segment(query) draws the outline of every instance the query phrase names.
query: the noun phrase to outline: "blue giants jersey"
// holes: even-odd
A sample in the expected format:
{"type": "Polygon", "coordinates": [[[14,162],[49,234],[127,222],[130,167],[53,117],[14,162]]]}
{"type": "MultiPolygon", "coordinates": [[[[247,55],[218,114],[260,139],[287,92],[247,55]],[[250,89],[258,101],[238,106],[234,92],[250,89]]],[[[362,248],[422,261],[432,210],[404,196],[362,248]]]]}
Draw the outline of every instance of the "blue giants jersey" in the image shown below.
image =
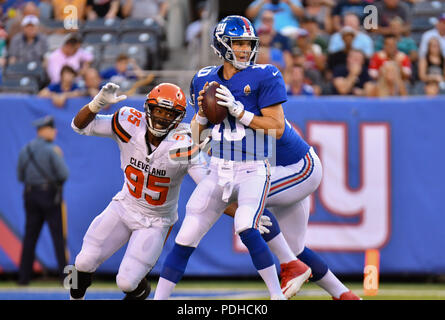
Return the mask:
{"type": "MultiPolygon", "coordinates": [[[[292,128],[287,126],[283,135],[280,139],[276,140],[265,134],[260,130],[255,130],[242,124],[229,114],[221,124],[209,126],[212,130],[212,139],[211,144],[212,156],[236,161],[269,159],[270,165],[283,165],[293,163],[302,158],[309,149],[308,145],[300,138],[292,128]],[[283,152],[285,156],[277,154],[283,152]],[[284,149],[281,151],[277,148],[284,149]]],[[[214,81],[224,85],[229,89],[237,101],[242,102],[246,110],[251,112],[258,116],[262,116],[260,109],[285,102],[287,97],[284,81],[279,70],[274,65],[252,65],[238,72],[229,80],[225,80],[222,75],[222,66],[210,66],[202,69],[196,73],[192,80],[190,88],[190,99],[189,104],[193,106],[196,112],[198,107],[195,101],[206,82],[210,83],[214,81]]]]}

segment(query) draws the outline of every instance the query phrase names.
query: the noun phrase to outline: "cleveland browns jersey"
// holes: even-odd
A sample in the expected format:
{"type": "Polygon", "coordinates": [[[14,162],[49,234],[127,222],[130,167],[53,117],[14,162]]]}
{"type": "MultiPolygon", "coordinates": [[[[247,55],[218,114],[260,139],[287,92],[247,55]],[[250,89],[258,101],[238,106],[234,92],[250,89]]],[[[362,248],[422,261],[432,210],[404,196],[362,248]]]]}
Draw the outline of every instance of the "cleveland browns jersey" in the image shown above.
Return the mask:
{"type": "Polygon", "coordinates": [[[121,201],[126,210],[154,217],[164,217],[167,223],[173,224],[177,219],[177,210],[180,186],[184,177],[188,172],[195,181],[199,181],[207,172],[207,167],[204,159],[201,155],[198,146],[192,142],[189,125],[181,124],[176,128],[170,131],[157,148],[149,144],[147,136],[147,126],[144,113],[129,107],[123,107],[112,115],[96,115],[95,119],[84,129],[78,129],[72,121],[72,128],[79,134],[108,137],[113,138],[119,145],[121,165],[124,175],[124,184],[122,190],[115,195],[113,200],[121,201]]]}

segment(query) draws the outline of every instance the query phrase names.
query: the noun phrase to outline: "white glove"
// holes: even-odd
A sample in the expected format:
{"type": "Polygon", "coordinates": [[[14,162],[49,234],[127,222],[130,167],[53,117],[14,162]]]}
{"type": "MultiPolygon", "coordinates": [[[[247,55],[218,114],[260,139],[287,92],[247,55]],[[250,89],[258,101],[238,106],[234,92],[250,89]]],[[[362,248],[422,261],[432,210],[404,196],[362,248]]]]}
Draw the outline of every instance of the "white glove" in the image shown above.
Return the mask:
{"type": "Polygon", "coordinates": [[[266,234],[270,233],[270,230],[266,227],[271,226],[272,226],[272,223],[269,217],[267,216],[262,215],[260,219],[260,220],[258,228],[260,232],[260,234],[262,234],[266,233],[266,234]]]}
{"type": "Polygon", "coordinates": [[[220,99],[217,103],[222,106],[228,108],[229,113],[236,118],[239,118],[240,114],[244,111],[244,106],[240,101],[236,101],[234,97],[228,88],[223,85],[221,85],[216,89],[216,93],[217,92],[215,96],[220,99]]]}
{"type": "Polygon", "coordinates": [[[92,112],[97,113],[103,108],[108,105],[117,103],[121,101],[126,99],[127,97],[126,95],[122,95],[118,96],[116,94],[118,89],[120,88],[119,85],[110,82],[104,85],[100,91],[89,104],[89,108],[92,112]]]}

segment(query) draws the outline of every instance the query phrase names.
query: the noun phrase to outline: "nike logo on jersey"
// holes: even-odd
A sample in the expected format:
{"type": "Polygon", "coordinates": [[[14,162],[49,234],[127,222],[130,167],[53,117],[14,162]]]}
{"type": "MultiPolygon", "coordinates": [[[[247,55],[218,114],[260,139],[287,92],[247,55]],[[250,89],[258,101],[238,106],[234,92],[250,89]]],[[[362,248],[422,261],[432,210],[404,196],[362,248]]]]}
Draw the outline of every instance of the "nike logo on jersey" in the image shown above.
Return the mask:
{"type": "Polygon", "coordinates": [[[273,76],[276,76],[277,75],[279,71],[278,70],[275,72],[273,72],[273,76]]]}

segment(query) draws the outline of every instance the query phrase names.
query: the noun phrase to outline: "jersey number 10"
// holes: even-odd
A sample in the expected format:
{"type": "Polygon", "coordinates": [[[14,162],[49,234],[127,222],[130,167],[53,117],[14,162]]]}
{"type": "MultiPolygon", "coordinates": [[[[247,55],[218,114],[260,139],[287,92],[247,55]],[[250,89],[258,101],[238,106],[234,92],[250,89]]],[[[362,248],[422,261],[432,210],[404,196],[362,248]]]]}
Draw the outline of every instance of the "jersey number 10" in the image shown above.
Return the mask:
{"type": "MultiPolygon", "coordinates": [[[[169,187],[157,185],[157,183],[166,184],[170,183],[170,178],[166,177],[159,177],[151,175],[148,175],[147,179],[146,186],[150,194],[145,193],[144,196],[145,200],[151,205],[155,206],[164,204],[167,198],[168,191],[169,187]]],[[[128,190],[134,197],[138,199],[142,197],[143,190],[145,177],[142,171],[133,167],[129,165],[126,167],[125,172],[127,179],[131,186],[127,183],[128,190]]]]}

